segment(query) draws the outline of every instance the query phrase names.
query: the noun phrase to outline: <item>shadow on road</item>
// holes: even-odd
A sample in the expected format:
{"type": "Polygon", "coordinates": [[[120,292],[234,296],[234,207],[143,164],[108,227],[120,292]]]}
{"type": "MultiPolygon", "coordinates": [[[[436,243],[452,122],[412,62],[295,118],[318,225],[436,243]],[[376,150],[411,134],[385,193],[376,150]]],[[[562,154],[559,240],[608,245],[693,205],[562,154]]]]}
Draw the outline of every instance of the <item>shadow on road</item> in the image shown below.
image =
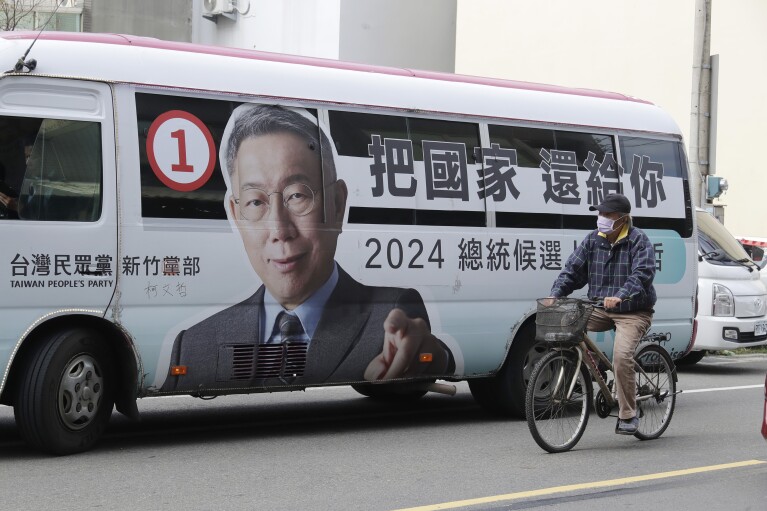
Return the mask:
{"type": "MultiPolygon", "coordinates": [[[[104,452],[136,447],[185,445],[198,445],[207,441],[236,441],[249,438],[288,440],[295,437],[339,434],[349,432],[402,430],[416,428],[459,426],[496,419],[482,410],[469,393],[452,396],[429,395],[415,402],[405,403],[386,403],[360,397],[345,399],[306,399],[267,403],[257,395],[237,397],[238,402],[219,397],[220,402],[200,403],[190,398],[168,399],[161,407],[154,402],[149,409],[141,410],[141,422],[132,422],[117,412],[113,413],[107,432],[94,450],[104,452]]],[[[6,460],[44,457],[25,445],[17,430],[9,407],[0,416],[0,458],[6,460]]]]}

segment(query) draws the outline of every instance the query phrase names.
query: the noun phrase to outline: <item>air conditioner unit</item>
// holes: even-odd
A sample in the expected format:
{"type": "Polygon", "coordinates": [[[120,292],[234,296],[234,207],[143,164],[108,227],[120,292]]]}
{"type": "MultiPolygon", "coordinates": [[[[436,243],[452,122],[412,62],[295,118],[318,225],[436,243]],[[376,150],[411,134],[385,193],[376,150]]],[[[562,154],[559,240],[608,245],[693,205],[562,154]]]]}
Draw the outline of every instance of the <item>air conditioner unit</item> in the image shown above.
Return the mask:
{"type": "Polygon", "coordinates": [[[203,0],[203,16],[212,18],[224,14],[232,14],[234,11],[234,2],[231,0],[203,0]]]}

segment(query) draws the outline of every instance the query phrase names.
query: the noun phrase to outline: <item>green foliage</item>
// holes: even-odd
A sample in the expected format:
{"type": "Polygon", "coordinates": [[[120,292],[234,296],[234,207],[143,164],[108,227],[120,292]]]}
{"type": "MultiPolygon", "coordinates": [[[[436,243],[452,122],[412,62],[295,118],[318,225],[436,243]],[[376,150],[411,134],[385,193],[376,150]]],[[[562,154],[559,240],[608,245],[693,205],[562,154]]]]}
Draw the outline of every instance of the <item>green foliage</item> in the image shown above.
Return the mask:
{"type": "MultiPolygon", "coordinates": [[[[749,354],[767,354],[767,346],[758,346],[754,347],[746,348],[741,348],[730,351],[728,350],[730,354],[738,355],[749,354]]],[[[720,354],[724,354],[724,352],[720,352],[720,354]]]]}

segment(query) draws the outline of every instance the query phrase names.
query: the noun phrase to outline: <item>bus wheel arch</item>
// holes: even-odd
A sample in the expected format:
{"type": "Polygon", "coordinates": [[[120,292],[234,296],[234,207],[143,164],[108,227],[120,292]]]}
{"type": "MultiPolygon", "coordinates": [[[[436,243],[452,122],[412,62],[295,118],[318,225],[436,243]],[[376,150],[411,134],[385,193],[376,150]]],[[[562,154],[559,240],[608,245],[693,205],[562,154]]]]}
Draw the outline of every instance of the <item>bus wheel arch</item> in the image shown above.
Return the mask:
{"type": "Polygon", "coordinates": [[[476,401],[485,409],[495,415],[506,417],[524,418],[525,390],[533,368],[537,362],[545,353],[545,348],[535,341],[535,315],[524,320],[516,332],[501,368],[493,376],[469,380],[470,389],[476,401]]]}
{"type": "Polygon", "coordinates": [[[102,434],[111,414],[114,402],[122,413],[134,419],[139,416],[136,405],[138,362],[130,342],[120,330],[108,321],[90,316],[62,316],[39,325],[26,337],[13,361],[2,402],[13,405],[18,427],[23,437],[32,445],[55,454],[69,454],[86,450],[92,446],[102,434]],[[92,408],[75,418],[70,407],[78,404],[92,408]]]}

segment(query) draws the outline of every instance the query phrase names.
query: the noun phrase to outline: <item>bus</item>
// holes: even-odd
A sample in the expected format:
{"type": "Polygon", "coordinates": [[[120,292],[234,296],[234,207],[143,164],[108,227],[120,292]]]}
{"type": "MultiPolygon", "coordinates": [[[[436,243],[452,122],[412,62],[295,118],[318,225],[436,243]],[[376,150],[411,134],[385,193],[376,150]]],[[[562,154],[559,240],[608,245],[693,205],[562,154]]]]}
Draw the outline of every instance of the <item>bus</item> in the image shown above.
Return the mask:
{"type": "MultiPolygon", "coordinates": [[[[0,404],[12,406],[20,434],[32,447],[60,455],[89,450],[103,434],[113,410],[137,419],[139,398],[180,394],[206,398],[230,394],[301,390],[314,386],[347,385],[371,399],[412,401],[431,391],[450,393],[463,380],[482,407],[504,417],[523,417],[525,381],[545,348],[534,341],[535,299],[546,295],[570,254],[596,222],[588,208],[613,191],[630,197],[634,224],[644,229],[655,246],[658,302],[651,331],[671,334],[665,348],[677,359],[693,346],[697,243],[688,171],[681,132],[669,115],[651,103],[622,94],[165,41],[125,35],[9,32],[0,34],[0,57],[6,70],[0,84],[0,404]]],[[[610,356],[614,337],[611,332],[594,334],[595,341],[610,356]]]]}

